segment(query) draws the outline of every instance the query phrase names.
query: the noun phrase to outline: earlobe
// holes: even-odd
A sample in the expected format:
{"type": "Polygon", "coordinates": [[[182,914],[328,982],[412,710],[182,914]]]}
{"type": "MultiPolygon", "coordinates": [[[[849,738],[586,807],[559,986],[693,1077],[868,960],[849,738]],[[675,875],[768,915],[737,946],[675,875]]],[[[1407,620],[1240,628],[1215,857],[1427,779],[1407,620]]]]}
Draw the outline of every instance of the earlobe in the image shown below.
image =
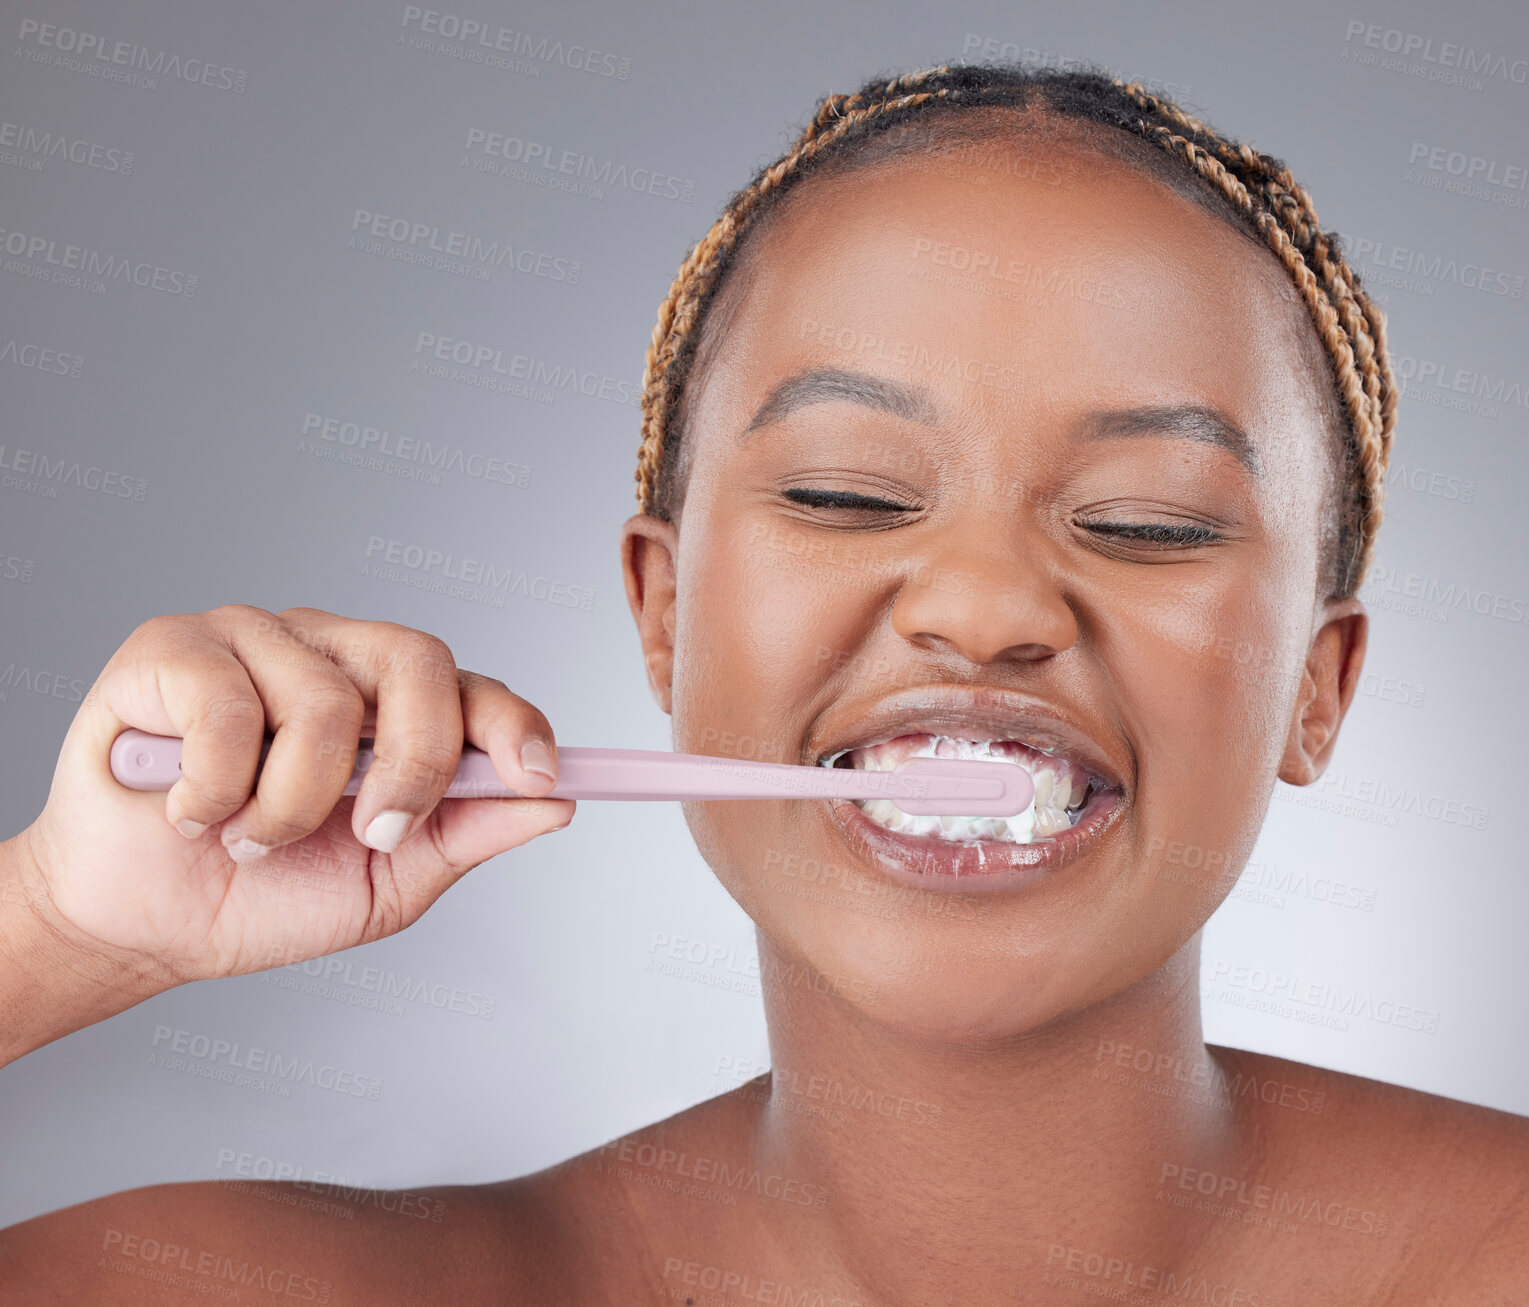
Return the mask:
{"type": "Polygon", "coordinates": [[[640,512],[623,523],[621,541],[622,570],[629,607],[637,626],[651,692],[663,712],[672,712],[672,684],[675,634],[677,531],[673,524],[640,512]]]}
{"type": "Polygon", "coordinates": [[[1328,766],[1340,727],[1358,685],[1367,644],[1368,618],[1360,599],[1354,598],[1327,601],[1325,622],[1315,635],[1306,660],[1284,753],[1277,776],[1290,785],[1307,786],[1320,777],[1328,766]]]}

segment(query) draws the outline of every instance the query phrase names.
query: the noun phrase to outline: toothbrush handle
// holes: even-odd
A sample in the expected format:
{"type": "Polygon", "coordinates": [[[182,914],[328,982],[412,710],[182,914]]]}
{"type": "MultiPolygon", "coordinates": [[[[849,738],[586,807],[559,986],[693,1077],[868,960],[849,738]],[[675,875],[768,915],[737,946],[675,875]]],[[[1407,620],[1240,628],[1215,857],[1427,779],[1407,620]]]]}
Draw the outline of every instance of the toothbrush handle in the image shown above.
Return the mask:
{"type": "MultiPolygon", "coordinates": [[[[168,791],[181,776],[182,738],[149,733],[130,727],[116,737],[110,751],[110,768],[115,779],[124,787],[139,791],[168,791]]],[[[462,751],[454,779],[445,791],[445,797],[519,797],[518,792],[503,784],[486,752],[468,745],[462,751]]],[[[375,757],[372,737],[361,737],[351,774],[342,794],[355,796],[375,757]]],[[[565,789],[570,783],[565,757],[580,750],[559,749],[559,784],[552,793],[557,797],[575,797],[565,789]]],[[[262,745],[256,772],[263,768],[273,739],[268,734],[262,745]]]]}
{"type": "MultiPolygon", "coordinates": [[[[644,800],[700,800],[790,796],[823,797],[924,797],[930,793],[931,780],[888,773],[837,770],[659,751],[562,746],[557,749],[559,779],[546,797],[577,799],[644,800]]],[[[110,750],[111,773],[126,788],[143,791],[167,791],[179,777],[183,739],[129,728],[118,735],[110,750]]],[[[468,745],[462,751],[455,777],[444,797],[518,797],[518,792],[501,782],[488,753],[468,745]]],[[[372,738],[362,738],[344,795],[355,795],[375,757],[372,738]]],[[[259,763],[263,765],[272,740],[266,737],[259,763]]]]}

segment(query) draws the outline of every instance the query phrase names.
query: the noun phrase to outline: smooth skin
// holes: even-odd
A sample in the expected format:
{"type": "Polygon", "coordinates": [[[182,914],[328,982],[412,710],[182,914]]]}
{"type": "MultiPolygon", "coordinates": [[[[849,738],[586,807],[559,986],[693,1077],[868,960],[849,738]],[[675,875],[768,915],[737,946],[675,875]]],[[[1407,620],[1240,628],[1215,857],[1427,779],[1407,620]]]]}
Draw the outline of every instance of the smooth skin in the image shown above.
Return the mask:
{"type": "MultiPolygon", "coordinates": [[[[1061,134],[1043,147],[1079,168],[901,161],[801,188],[729,291],[725,322],[692,401],[693,463],[678,524],[637,514],[622,529],[622,566],[652,690],[683,752],[724,731],[770,745],[768,760],[811,764],[884,695],[923,686],[1009,691],[1051,705],[1080,723],[1125,778],[1125,811],[1094,847],[1046,882],[1001,895],[893,892],[820,802],[686,804],[689,827],[717,876],[756,922],[776,1084],[764,1078],[545,1172],[496,1185],[437,1189],[443,1222],[416,1224],[370,1205],[342,1224],[268,1199],[283,1186],[170,1185],[121,1193],[23,1223],[0,1235],[0,1281],[28,1286],[22,1300],[181,1301],[170,1288],[97,1266],[105,1230],[118,1229],[284,1265],[330,1283],[333,1302],[741,1302],[1074,1304],[1124,1284],[1141,1300],[1262,1304],[1529,1302],[1529,1120],[1202,1040],[1198,991],[1200,930],[1233,878],[1164,863],[1173,841],[1219,852],[1234,873],[1251,852],[1276,779],[1310,785],[1327,767],[1362,667],[1368,626],[1362,604],[1318,595],[1326,361],[1273,256],[1144,174],[1061,134]],[[775,383],[804,368],[854,368],[927,391],[920,420],[845,400],[815,403],[742,434],[775,383]],[[1260,474],[1214,443],[1163,435],[1085,441],[1088,414],[1151,403],[1215,407],[1249,435],[1260,474]],[[999,293],[939,277],[955,248],[1060,271],[1111,294],[999,293]],[[1110,533],[1108,523],[1212,526],[1215,542],[1162,547],[1110,533]],[[874,497],[879,507],[809,507],[783,493],[806,486],[874,497]],[[812,887],[783,870],[816,859],[843,874],[812,887]],[[1150,1051],[1150,1071],[1113,1060],[1121,1048],[1150,1051]]],[[[498,684],[457,670],[431,636],[304,610],[275,615],[240,608],[146,623],[109,664],[67,736],[47,809],[2,850],[32,909],[4,918],[12,1057],[187,979],[234,974],[346,948],[405,927],[472,865],[569,820],[573,805],[553,800],[438,801],[463,740],[488,749],[512,785],[523,739],[553,740],[542,714],[498,684]],[[122,725],[188,735],[204,779],[166,800],[114,787],[105,750],[122,725]],[[398,775],[327,818],[345,756],[373,710],[398,775]],[[256,874],[301,862],[316,849],[336,860],[346,892],[320,896],[256,874]],[[418,822],[391,857],[361,844],[367,822],[394,806],[418,822]],[[288,738],[249,803],[259,703],[288,738]],[[223,849],[244,836],[277,848],[238,865],[223,849]],[[183,816],[223,825],[189,840],[169,824],[183,816]]]]}

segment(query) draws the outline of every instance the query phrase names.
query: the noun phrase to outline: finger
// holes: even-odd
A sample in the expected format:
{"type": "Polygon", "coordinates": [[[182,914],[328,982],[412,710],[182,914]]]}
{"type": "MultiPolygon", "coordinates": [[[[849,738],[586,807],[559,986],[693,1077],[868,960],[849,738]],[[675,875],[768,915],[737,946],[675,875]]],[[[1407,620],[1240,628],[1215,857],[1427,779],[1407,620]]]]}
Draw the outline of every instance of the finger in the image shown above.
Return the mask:
{"type": "Polygon", "coordinates": [[[199,837],[207,827],[230,816],[246,802],[253,787],[265,730],[265,708],[246,669],[227,646],[210,637],[196,615],[174,615],[152,619],[140,626],[103,672],[100,685],[106,704],[121,726],[113,726],[113,735],[126,726],[182,738],[181,775],[165,796],[166,819],[189,838],[199,837]]]}
{"type": "Polygon", "coordinates": [[[436,890],[437,895],[468,870],[495,856],[524,844],[538,836],[566,828],[576,816],[576,800],[543,798],[535,799],[516,798],[512,799],[446,799],[440,809],[440,850],[445,864],[446,882],[436,890]]]}
{"type": "Polygon", "coordinates": [[[282,614],[349,676],[375,708],[374,757],[356,797],[351,826],[358,841],[389,854],[407,840],[441,800],[455,776],[464,739],[461,694],[455,661],[448,646],[436,636],[391,622],[356,622],[307,608],[282,614]]]}
{"type": "Polygon", "coordinates": [[[303,838],[318,829],[341,799],[352,772],[366,706],[363,691],[336,665],[291,632],[273,614],[247,609],[228,614],[219,630],[247,672],[260,697],[273,739],[253,794],[239,811],[225,821],[220,837],[230,857],[242,862],[303,838]]]}
{"type": "Polygon", "coordinates": [[[510,691],[501,681],[459,668],[458,673],[466,743],[488,753],[502,782],[526,797],[542,797],[557,784],[556,742],[550,723],[537,707],[510,691]]]}
{"type": "Polygon", "coordinates": [[[400,927],[418,919],[445,891],[470,870],[493,857],[525,844],[537,836],[566,828],[576,815],[576,801],[570,799],[532,798],[445,798],[421,826],[416,838],[393,854],[390,860],[395,915],[400,927]]]}

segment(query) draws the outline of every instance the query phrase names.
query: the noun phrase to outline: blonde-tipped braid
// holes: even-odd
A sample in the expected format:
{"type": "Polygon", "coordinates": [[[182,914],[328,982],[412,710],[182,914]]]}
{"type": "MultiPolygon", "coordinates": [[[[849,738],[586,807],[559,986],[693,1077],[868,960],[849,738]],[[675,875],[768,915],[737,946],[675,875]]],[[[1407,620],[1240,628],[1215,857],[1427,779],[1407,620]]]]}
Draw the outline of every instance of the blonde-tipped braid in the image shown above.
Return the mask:
{"type": "Polygon", "coordinates": [[[1170,101],[1097,71],[1066,72],[997,64],[946,64],[865,86],[854,94],[828,94],[789,151],[734,195],[709,232],[688,252],[661,307],[646,356],[641,402],[642,430],[635,478],[640,511],[668,513],[658,496],[666,465],[672,467],[678,452],[665,445],[684,388],[701,320],[729,261],[771,200],[797,180],[813,159],[843,155],[873,130],[899,119],[916,123],[918,111],[940,102],[955,108],[1036,108],[1053,116],[1126,132],[1174,157],[1243,216],[1281,263],[1302,299],[1331,365],[1346,424],[1344,535],[1353,534],[1337,563],[1336,594],[1355,593],[1368,573],[1383,512],[1384,479],[1392,447],[1398,394],[1386,345],[1384,318],[1342,256],[1338,236],[1322,230],[1313,202],[1280,160],[1220,135],[1170,101]]]}

